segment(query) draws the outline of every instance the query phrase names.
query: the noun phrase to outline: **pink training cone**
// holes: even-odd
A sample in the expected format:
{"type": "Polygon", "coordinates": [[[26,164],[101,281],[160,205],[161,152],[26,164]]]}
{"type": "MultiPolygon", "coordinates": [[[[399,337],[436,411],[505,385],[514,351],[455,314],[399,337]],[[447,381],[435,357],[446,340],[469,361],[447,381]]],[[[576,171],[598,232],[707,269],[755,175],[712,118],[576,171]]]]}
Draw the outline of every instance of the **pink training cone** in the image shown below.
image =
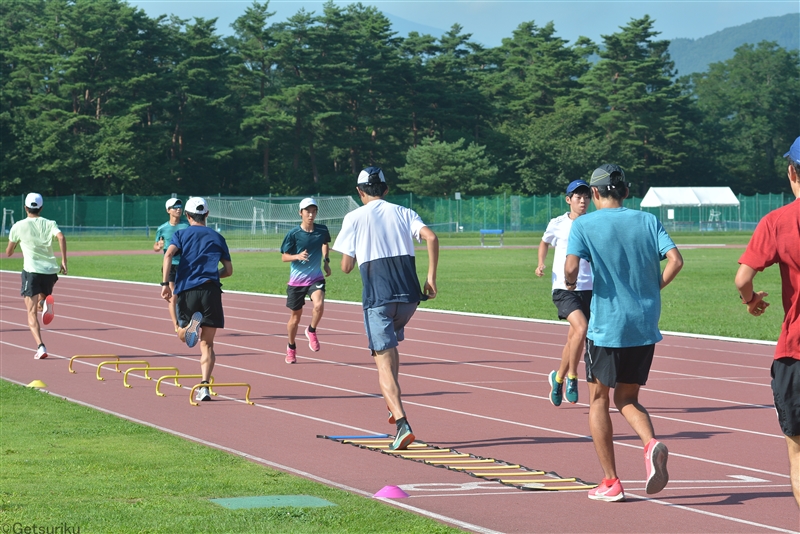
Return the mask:
{"type": "Polygon", "coordinates": [[[373,496],[376,498],[408,498],[409,496],[407,493],[397,486],[389,485],[384,487],[373,496]]]}

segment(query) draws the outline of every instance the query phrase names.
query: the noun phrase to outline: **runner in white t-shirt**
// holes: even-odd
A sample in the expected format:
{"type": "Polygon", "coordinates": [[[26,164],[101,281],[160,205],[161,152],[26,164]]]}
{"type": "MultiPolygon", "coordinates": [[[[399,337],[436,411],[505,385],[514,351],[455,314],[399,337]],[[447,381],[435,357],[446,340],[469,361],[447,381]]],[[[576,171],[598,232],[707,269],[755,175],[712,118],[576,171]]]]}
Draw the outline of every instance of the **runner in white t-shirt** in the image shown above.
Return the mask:
{"type": "Polygon", "coordinates": [[[589,185],[583,180],[574,180],[567,186],[565,200],[570,207],[570,211],[550,221],[538,249],[538,266],[535,274],[540,277],[544,275],[546,256],[550,245],[556,247],[552,271],[552,299],[557,308],[559,319],[566,319],[570,324],[567,341],[562,353],[562,359],[559,369],[550,373],[548,379],[551,389],[549,397],[553,406],[559,406],[564,396],[573,404],[578,402],[577,370],[586,337],[592,294],[592,276],[590,264],[581,259],[578,277],[574,284],[567,284],[564,275],[564,270],[568,240],[573,220],[587,212],[591,196],[589,185]],[[566,377],[566,388],[562,387],[566,377]]]}
{"type": "Polygon", "coordinates": [[[21,248],[24,261],[23,265],[21,294],[24,300],[28,314],[28,325],[38,347],[34,359],[44,359],[48,357],[47,350],[43,342],[37,313],[42,311],[42,323],[47,326],[54,318],[54,300],[52,294],[54,285],[58,279],[58,273],[67,274],[67,258],[66,239],[55,222],[39,216],[43,205],[43,197],[37,193],[31,193],[26,196],[25,205],[27,217],[14,224],[10,230],[6,253],[8,257],[12,256],[17,246],[21,248]],[[61,252],[60,264],[54,255],[52,244],[53,237],[58,240],[61,252]]]}
{"type": "Polygon", "coordinates": [[[390,412],[389,422],[397,425],[396,438],[389,448],[393,450],[406,449],[415,439],[402,405],[398,376],[399,370],[398,343],[404,339],[404,327],[412,317],[420,301],[435,297],[437,292],[436,279],[439,248],[437,235],[425,225],[417,213],[407,208],[386,202],[383,198],[389,191],[382,169],[369,166],[358,175],[357,190],[364,205],[346,215],[333,247],[335,251],[342,253],[341,269],[345,273],[351,272],[357,260],[363,284],[362,300],[365,326],[370,348],[378,369],[380,389],[390,412]],[[414,239],[426,241],[428,252],[428,275],[422,292],[417,277],[414,252],[414,239]]]}

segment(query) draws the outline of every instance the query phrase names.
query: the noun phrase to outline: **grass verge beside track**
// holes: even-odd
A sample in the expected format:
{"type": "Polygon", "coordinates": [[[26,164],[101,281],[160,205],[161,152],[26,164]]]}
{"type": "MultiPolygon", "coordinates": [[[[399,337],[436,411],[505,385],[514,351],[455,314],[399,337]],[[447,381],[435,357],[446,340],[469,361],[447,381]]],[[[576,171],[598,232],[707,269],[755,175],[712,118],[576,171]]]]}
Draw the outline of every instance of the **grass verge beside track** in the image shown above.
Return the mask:
{"type": "Polygon", "coordinates": [[[444,533],[460,531],[376,501],[261,466],[234,455],[196,444],[166,433],[59,399],[34,389],[29,389],[0,380],[0,526],[68,526],[83,532],[145,532],[296,532],[395,532],[444,533]],[[268,495],[307,495],[324,499],[338,506],[318,508],[265,508],[230,510],[214,504],[208,499],[268,495]]]}

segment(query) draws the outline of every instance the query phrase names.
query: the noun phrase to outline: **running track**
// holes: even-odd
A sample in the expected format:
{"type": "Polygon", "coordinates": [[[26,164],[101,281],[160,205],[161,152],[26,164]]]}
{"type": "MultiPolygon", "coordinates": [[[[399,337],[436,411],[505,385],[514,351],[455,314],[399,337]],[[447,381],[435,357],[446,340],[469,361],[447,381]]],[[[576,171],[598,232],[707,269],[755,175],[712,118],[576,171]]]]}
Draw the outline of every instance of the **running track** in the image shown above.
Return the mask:
{"type": "MultiPolygon", "coordinates": [[[[219,389],[220,397],[194,408],[188,404],[188,390],[162,383],[165,399],[154,395],[154,384],[131,372],[132,389],[123,388],[121,375],[107,369],[104,383],[95,380],[96,361],[75,362],[76,374],[67,373],[68,358],[76,354],[110,353],[159,365],[178,366],[183,373],[199,373],[198,352],[176,341],[158,286],[63,277],[56,286],[56,320],[43,332],[51,357],[37,362],[18,291],[19,273],[0,272],[0,377],[20,384],[41,378],[51,393],[250,458],[254,461],[370,497],[386,484],[402,486],[412,497],[388,502],[464,529],[481,532],[795,532],[800,530],[800,515],[791,495],[786,447],[771,404],[769,373],[772,345],[669,335],[659,344],[643,402],[652,415],[657,434],[670,448],[670,485],[653,499],[645,496],[642,446],[618,414],[613,414],[618,469],[629,500],[624,503],[590,502],[585,493],[524,491],[315,437],[319,435],[393,433],[377,385],[377,375],[366,348],[359,305],[328,302],[320,330],[321,352],[311,353],[306,343],[298,342],[298,365],[284,364],[286,310],[283,297],[235,293],[224,294],[227,328],[217,334],[217,382],[250,382],[255,406],[247,406],[238,390],[219,389]]],[[[405,405],[418,440],[596,482],[602,475],[588,433],[587,404],[550,406],[546,374],[557,366],[566,334],[565,324],[421,311],[413,318],[401,347],[401,381],[405,405]]],[[[581,380],[580,393],[583,402],[589,393],[581,380]]]]}

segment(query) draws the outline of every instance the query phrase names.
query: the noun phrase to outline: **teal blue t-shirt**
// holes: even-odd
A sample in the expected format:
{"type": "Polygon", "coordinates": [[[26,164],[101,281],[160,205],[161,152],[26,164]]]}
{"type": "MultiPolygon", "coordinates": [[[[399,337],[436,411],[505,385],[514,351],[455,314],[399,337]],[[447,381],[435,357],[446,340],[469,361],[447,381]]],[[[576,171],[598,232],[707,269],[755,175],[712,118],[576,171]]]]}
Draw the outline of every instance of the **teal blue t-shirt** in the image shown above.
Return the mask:
{"type": "MultiPolygon", "coordinates": [[[[176,231],[190,227],[187,223],[179,223],[173,227],[168,221],[159,227],[156,232],[155,239],[156,244],[162,237],[164,240],[164,244],[163,251],[165,252],[171,243],[172,237],[176,231]]],[[[180,261],[180,254],[178,253],[172,258],[172,265],[178,265],[180,261]]]]}
{"type": "Polygon", "coordinates": [[[321,266],[323,259],[322,246],[330,242],[331,238],[327,226],[315,223],[312,232],[307,232],[299,225],[289,231],[284,238],[280,249],[281,253],[292,254],[298,254],[306,250],[309,258],[304,262],[293,260],[290,265],[290,276],[288,286],[308,286],[325,279],[321,266]]]}
{"type": "Polygon", "coordinates": [[[658,325],[661,309],[660,290],[661,270],[660,263],[675,245],[657,218],[650,213],[624,208],[605,208],[582,216],[573,221],[566,254],[578,256],[591,264],[593,278],[593,291],[587,337],[600,347],[617,348],[643,346],[659,342],[662,338],[658,325]]]}

